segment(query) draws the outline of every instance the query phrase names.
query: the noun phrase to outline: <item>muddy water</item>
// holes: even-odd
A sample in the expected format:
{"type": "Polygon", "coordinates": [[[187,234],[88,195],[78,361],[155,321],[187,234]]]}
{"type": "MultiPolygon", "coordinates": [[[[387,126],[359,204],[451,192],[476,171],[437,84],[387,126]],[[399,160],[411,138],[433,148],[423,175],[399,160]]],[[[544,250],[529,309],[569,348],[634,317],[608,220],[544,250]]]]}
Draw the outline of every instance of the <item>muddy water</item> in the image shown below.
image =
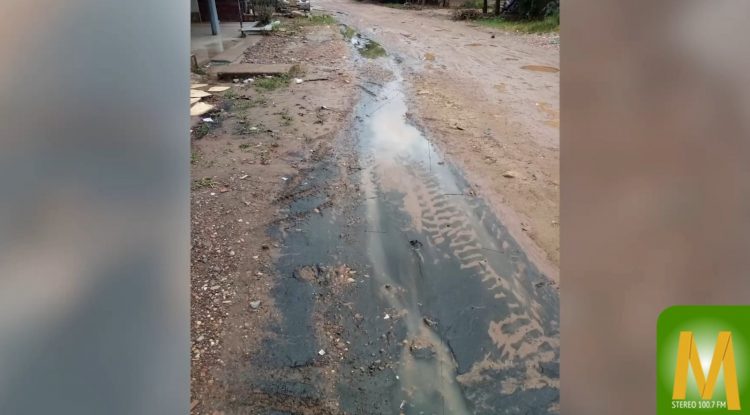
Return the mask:
{"type": "Polygon", "coordinates": [[[355,111],[351,129],[342,133],[334,149],[311,169],[289,179],[288,192],[280,203],[287,218],[276,229],[283,243],[274,295],[280,318],[273,323],[262,354],[252,358],[254,370],[237,393],[239,406],[262,401],[270,413],[426,414],[556,414],[559,397],[559,301],[557,289],[528,259],[487,205],[477,197],[460,172],[441,156],[420,129],[409,121],[405,86],[396,59],[382,58],[376,61],[394,74],[394,79],[384,85],[371,80],[355,111]]]}
{"type": "Polygon", "coordinates": [[[372,295],[398,318],[405,331],[396,372],[399,379],[395,402],[402,402],[410,413],[546,413],[554,410],[558,394],[558,293],[528,260],[484,203],[476,198],[457,170],[443,160],[418,128],[406,120],[407,107],[403,83],[397,65],[390,65],[397,78],[382,87],[376,97],[365,96],[358,111],[356,131],[363,168],[361,179],[365,202],[367,260],[372,266],[372,295]]]}

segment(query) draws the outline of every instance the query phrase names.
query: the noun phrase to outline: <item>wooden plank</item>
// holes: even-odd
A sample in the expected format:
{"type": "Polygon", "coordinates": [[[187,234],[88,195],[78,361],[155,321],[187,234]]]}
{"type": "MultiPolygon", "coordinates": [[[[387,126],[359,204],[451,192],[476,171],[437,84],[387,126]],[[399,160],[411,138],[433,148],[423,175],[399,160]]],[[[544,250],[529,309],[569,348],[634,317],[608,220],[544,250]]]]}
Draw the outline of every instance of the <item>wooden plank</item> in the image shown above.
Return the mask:
{"type": "Polygon", "coordinates": [[[292,66],[291,64],[246,64],[234,64],[211,67],[208,71],[215,75],[220,79],[227,79],[247,77],[252,77],[266,75],[279,75],[288,74],[292,66]]]}

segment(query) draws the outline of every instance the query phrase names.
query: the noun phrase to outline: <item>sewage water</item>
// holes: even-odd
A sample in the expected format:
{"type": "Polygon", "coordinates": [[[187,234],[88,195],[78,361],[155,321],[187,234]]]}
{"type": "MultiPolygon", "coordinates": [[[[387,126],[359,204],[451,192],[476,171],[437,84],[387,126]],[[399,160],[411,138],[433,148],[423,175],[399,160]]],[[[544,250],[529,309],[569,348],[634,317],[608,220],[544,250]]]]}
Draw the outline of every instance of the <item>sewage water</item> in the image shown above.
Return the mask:
{"type": "Polygon", "coordinates": [[[366,225],[368,229],[365,245],[374,280],[373,294],[400,318],[405,329],[397,372],[399,381],[394,402],[402,402],[414,413],[518,413],[547,413],[557,399],[558,323],[559,296],[546,277],[537,271],[483,201],[477,198],[458,170],[445,162],[418,128],[407,120],[407,106],[399,66],[389,65],[396,79],[384,85],[375,97],[364,96],[357,113],[358,124],[356,130],[362,167],[361,187],[364,192],[366,225]]]}
{"type": "Polygon", "coordinates": [[[288,206],[282,210],[290,218],[277,228],[284,245],[276,268],[281,276],[274,289],[275,306],[282,314],[270,327],[275,334],[264,341],[263,354],[254,357],[254,371],[244,382],[238,401],[267,400],[271,410],[300,411],[321,407],[330,408],[320,413],[416,414],[556,414],[559,395],[559,296],[552,282],[537,270],[489,207],[472,189],[459,170],[438,153],[420,129],[407,119],[408,108],[400,66],[396,58],[384,58],[377,61],[395,76],[383,85],[372,79],[356,108],[351,130],[343,131],[337,147],[346,147],[355,160],[341,170],[341,154],[335,154],[289,180],[288,206]],[[358,271],[346,289],[337,288],[341,263],[358,271]],[[346,200],[342,187],[355,188],[354,196],[346,200]],[[346,341],[345,353],[336,353],[342,341],[346,341]],[[336,410],[330,410],[333,397],[336,410]]]}

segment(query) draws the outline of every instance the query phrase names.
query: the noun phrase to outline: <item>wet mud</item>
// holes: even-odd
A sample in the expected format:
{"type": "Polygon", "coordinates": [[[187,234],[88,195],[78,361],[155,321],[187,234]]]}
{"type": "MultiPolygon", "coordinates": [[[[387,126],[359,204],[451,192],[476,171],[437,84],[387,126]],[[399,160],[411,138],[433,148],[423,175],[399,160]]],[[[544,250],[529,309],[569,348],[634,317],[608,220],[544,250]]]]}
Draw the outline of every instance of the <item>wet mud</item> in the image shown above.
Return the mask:
{"type": "Polygon", "coordinates": [[[349,129],[340,132],[335,144],[313,168],[289,179],[287,196],[277,201],[286,219],[269,230],[283,243],[277,266],[280,277],[274,288],[275,305],[283,317],[271,323],[262,354],[251,357],[253,370],[239,384],[236,412],[321,414],[556,414],[559,397],[559,299],[557,287],[534,266],[482,199],[478,198],[459,170],[446,161],[410,117],[398,58],[377,58],[376,63],[394,74],[388,83],[370,82],[362,93],[349,129]]]}

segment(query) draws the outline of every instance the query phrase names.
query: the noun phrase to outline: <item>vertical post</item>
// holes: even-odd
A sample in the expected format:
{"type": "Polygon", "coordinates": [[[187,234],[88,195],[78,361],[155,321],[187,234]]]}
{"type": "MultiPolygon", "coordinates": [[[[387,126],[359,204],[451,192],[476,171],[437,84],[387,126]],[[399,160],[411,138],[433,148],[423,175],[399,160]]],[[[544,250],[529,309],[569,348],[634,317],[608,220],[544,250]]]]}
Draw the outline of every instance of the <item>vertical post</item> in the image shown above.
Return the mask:
{"type": "Polygon", "coordinates": [[[217,35],[219,32],[219,23],[217,10],[215,0],[208,0],[211,27],[212,35],[217,35]]]}

